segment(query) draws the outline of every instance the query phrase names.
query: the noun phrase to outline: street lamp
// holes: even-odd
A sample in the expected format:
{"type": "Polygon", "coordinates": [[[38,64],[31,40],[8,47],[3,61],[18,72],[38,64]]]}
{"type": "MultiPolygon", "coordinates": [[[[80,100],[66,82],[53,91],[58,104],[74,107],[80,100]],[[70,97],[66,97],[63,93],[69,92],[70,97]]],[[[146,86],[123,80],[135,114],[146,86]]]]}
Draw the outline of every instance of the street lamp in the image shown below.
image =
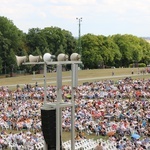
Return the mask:
{"type": "Polygon", "coordinates": [[[79,26],[79,31],[78,44],[78,52],[81,56],[82,54],[82,52],[81,47],[82,49],[81,44],[81,40],[80,36],[81,34],[80,29],[81,25],[82,17],[80,18],[75,18],[78,20],[79,26]]]}

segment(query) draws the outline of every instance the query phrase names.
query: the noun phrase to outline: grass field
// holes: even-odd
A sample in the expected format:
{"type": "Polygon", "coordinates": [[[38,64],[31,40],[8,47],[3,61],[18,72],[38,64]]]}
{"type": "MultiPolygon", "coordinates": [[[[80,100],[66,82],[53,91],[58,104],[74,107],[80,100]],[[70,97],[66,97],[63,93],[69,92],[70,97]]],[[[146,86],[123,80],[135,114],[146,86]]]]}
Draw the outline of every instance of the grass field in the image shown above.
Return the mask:
{"type": "MultiPolygon", "coordinates": [[[[103,69],[85,70],[79,70],[78,73],[78,85],[80,85],[84,83],[85,82],[89,82],[93,81],[109,79],[116,80],[124,78],[127,76],[129,76],[133,78],[148,78],[149,76],[149,74],[142,74],[137,72],[139,72],[145,68],[116,68],[114,69],[103,69]],[[131,73],[133,70],[134,74],[132,75],[131,73]],[[112,72],[114,72],[114,76],[112,76],[112,72]]],[[[0,78],[0,86],[6,86],[6,85],[10,88],[15,88],[17,84],[21,86],[25,85],[23,84],[28,84],[35,85],[35,84],[37,80],[38,84],[42,86],[44,82],[43,78],[43,74],[36,74],[34,75],[22,75],[14,77],[8,77],[0,78]]],[[[66,85],[71,85],[71,80],[70,82],[71,76],[71,71],[65,71],[67,72],[62,72],[63,84],[63,85],[68,84],[66,85]]],[[[52,85],[56,85],[56,73],[47,73],[47,85],[52,84],[52,85]]]]}

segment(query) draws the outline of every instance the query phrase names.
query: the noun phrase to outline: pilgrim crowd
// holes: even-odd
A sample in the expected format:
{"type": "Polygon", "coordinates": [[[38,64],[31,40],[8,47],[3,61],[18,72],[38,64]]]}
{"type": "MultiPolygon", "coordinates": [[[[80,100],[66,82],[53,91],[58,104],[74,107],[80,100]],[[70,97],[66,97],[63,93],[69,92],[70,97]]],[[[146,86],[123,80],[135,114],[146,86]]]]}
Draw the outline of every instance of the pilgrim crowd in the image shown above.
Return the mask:
{"type": "MultiPolygon", "coordinates": [[[[77,134],[74,140],[77,142],[83,139],[86,139],[86,136],[91,134],[97,136],[97,138],[103,136],[107,136],[109,141],[114,141],[116,144],[116,148],[122,150],[140,150],[147,149],[149,145],[150,141],[150,80],[144,79],[133,79],[129,77],[129,78],[122,79],[117,81],[107,80],[91,82],[87,82],[82,85],[78,86],[75,90],[74,94],[75,100],[75,129],[77,134]]],[[[38,142],[44,141],[41,130],[41,124],[40,109],[43,104],[44,96],[44,87],[37,85],[33,86],[26,84],[22,88],[18,85],[15,91],[11,91],[8,87],[0,86],[0,125],[1,129],[0,138],[0,147],[4,149],[8,147],[13,143],[17,144],[16,149],[20,149],[18,147],[22,145],[28,145],[31,149],[35,149],[34,145],[38,142]]],[[[71,107],[63,108],[62,115],[62,128],[64,132],[70,132],[71,128],[71,107]]],[[[49,85],[46,90],[47,94],[47,101],[51,102],[55,102],[57,98],[57,87],[55,86],[49,85]]],[[[65,84],[62,88],[62,99],[65,103],[71,101],[71,87],[65,84]]]]}

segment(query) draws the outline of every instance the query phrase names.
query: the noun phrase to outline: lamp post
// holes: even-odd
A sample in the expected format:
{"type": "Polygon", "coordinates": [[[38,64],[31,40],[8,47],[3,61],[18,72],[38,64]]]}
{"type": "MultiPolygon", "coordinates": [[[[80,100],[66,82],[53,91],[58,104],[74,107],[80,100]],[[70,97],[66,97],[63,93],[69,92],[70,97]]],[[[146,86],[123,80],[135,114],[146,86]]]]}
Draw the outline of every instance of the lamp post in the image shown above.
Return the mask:
{"type": "Polygon", "coordinates": [[[75,18],[77,19],[79,24],[78,23],[79,27],[79,33],[78,37],[79,35],[78,40],[78,52],[81,56],[82,54],[82,49],[81,44],[81,40],[80,35],[81,37],[81,30],[80,32],[81,25],[82,17],[80,18],[75,18]]]}

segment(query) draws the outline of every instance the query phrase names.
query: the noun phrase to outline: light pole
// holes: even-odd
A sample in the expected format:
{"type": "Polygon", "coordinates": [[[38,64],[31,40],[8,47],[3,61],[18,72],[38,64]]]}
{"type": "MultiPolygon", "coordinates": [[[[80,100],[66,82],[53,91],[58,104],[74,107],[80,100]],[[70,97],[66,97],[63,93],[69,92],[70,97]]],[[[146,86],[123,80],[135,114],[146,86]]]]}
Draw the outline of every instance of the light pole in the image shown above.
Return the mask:
{"type": "Polygon", "coordinates": [[[82,17],[80,18],[75,18],[77,19],[79,24],[77,25],[79,25],[79,29],[78,42],[78,52],[81,56],[82,54],[82,49],[81,44],[81,40],[80,35],[81,37],[81,30],[80,32],[81,28],[80,30],[81,26],[82,17]]]}

